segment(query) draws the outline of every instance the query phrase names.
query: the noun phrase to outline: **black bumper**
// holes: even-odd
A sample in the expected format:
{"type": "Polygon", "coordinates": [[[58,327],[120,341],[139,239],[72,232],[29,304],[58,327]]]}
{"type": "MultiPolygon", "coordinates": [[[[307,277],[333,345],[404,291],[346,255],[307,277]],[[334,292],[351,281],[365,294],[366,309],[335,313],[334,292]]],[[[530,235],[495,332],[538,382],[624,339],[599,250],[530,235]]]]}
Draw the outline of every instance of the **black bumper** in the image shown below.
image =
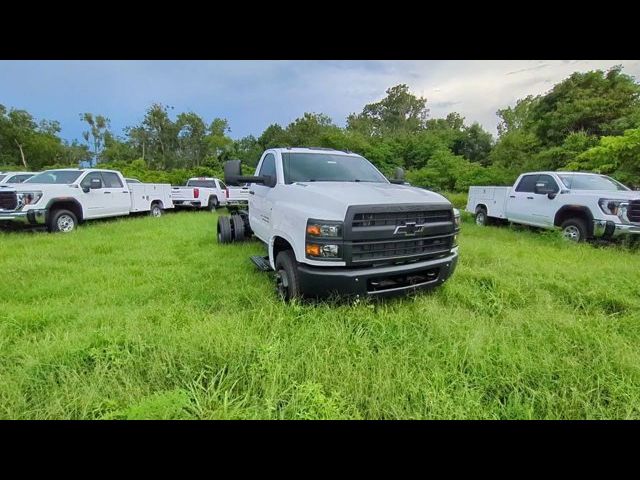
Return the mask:
{"type": "Polygon", "coordinates": [[[441,284],[452,275],[457,265],[458,255],[457,251],[443,258],[406,264],[364,268],[347,268],[315,267],[299,264],[298,269],[301,291],[304,296],[315,297],[325,297],[332,294],[377,297],[404,294],[418,290],[431,289],[441,284]]]}

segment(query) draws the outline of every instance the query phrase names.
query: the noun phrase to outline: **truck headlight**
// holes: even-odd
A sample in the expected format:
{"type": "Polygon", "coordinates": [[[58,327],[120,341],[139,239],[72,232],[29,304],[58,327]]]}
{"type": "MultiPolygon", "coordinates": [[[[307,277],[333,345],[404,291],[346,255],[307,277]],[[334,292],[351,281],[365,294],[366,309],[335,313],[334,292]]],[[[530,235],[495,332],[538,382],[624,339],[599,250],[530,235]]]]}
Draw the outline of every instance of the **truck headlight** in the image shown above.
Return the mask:
{"type": "Polygon", "coordinates": [[[454,223],[456,227],[456,228],[460,228],[461,224],[461,215],[459,209],[455,208],[453,209],[454,219],[454,223]]]}
{"type": "Polygon", "coordinates": [[[42,192],[38,191],[29,191],[27,192],[18,192],[17,195],[18,208],[23,207],[27,205],[34,205],[40,200],[42,196],[42,192]]]}
{"type": "Polygon", "coordinates": [[[318,237],[332,237],[337,238],[342,236],[342,222],[319,221],[317,220],[309,220],[307,224],[306,230],[307,236],[318,237]]]}
{"type": "Polygon", "coordinates": [[[308,257],[333,258],[340,258],[340,249],[338,245],[333,244],[329,244],[319,245],[321,244],[306,243],[305,251],[308,257]]]}
{"type": "Polygon", "coordinates": [[[601,209],[605,214],[618,216],[621,217],[622,212],[621,210],[626,206],[627,202],[626,200],[601,198],[598,203],[601,209]]]}

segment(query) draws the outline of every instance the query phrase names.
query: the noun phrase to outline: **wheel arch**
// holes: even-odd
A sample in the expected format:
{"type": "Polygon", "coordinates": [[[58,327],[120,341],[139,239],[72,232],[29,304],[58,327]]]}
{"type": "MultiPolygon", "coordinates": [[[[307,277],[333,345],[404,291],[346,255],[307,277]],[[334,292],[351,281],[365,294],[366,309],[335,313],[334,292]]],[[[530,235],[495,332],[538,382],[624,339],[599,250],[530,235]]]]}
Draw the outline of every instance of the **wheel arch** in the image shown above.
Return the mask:
{"type": "Polygon", "coordinates": [[[294,257],[298,262],[298,260],[293,243],[290,238],[287,238],[287,236],[281,233],[278,233],[273,236],[270,241],[269,248],[269,257],[272,268],[276,269],[275,268],[275,260],[278,253],[282,251],[289,250],[293,252],[294,257]]]}
{"type": "Polygon", "coordinates": [[[593,235],[593,231],[594,227],[593,222],[594,218],[592,212],[588,207],[581,205],[565,205],[557,211],[554,217],[554,226],[559,227],[561,226],[563,222],[571,218],[581,218],[586,222],[587,230],[587,234],[589,237],[593,235]]]}
{"type": "Polygon", "coordinates": [[[49,201],[46,207],[47,221],[49,220],[52,211],[59,209],[65,209],[73,212],[79,222],[84,221],[84,217],[83,210],[82,206],[78,200],[74,198],[69,198],[64,197],[60,198],[55,198],[49,201]]]}

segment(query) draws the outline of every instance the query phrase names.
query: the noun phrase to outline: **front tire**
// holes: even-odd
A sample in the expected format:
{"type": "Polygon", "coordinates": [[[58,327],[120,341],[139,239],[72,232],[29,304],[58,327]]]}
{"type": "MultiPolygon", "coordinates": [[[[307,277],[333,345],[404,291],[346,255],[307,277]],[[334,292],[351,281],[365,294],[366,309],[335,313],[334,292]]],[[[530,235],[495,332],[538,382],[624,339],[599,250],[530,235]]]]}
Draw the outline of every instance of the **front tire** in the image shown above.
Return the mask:
{"type": "Polygon", "coordinates": [[[561,226],[562,234],[565,239],[578,243],[584,242],[587,237],[587,229],[586,222],[579,218],[571,218],[563,222],[561,226]]]}
{"type": "Polygon", "coordinates": [[[276,268],[276,290],[278,295],[283,301],[287,302],[301,297],[300,282],[297,267],[297,263],[294,254],[292,250],[286,250],[281,252],[277,255],[275,264],[276,268]]]}
{"type": "Polygon", "coordinates": [[[68,233],[73,231],[76,229],[78,222],[76,215],[72,212],[68,210],[61,209],[59,210],[54,210],[51,214],[49,221],[48,228],[49,232],[57,232],[68,233]]]}

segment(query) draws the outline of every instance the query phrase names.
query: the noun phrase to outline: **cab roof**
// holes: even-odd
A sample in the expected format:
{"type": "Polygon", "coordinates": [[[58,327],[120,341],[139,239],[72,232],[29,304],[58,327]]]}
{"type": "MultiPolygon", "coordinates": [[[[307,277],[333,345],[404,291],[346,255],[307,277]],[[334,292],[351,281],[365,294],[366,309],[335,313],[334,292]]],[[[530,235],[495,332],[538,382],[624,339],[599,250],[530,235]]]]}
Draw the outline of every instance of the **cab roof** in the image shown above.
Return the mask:
{"type": "Polygon", "coordinates": [[[346,150],[346,151],[323,147],[278,147],[269,149],[266,151],[273,151],[283,153],[307,153],[330,154],[337,154],[355,156],[360,156],[360,155],[350,151],[346,150]]]}

